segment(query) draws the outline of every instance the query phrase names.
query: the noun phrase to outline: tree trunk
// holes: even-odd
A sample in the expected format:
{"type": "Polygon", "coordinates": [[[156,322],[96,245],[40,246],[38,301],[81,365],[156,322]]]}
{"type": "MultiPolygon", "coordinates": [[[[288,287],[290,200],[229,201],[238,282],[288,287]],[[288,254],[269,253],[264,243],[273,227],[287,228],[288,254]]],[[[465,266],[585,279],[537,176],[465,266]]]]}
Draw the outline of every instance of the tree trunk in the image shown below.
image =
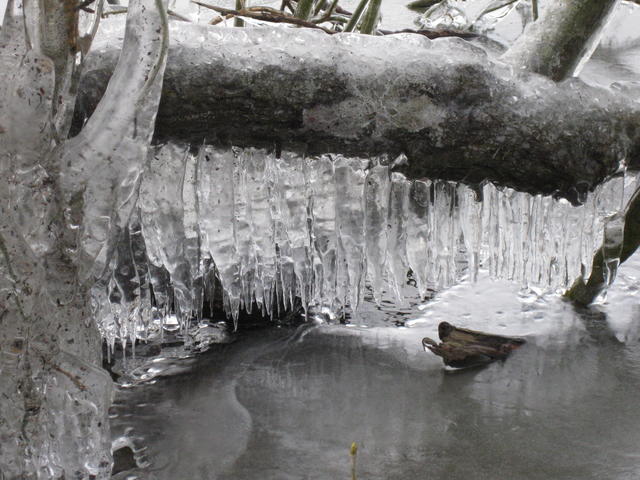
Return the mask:
{"type": "Polygon", "coordinates": [[[109,261],[106,245],[116,237],[120,217],[126,222],[139,185],[131,158],[138,158],[141,172],[153,129],[166,53],[166,14],[160,0],[131,0],[123,58],[114,75],[116,80],[87,125],[87,130],[66,143],[69,112],[75,102],[74,67],[69,66],[68,57],[79,53],[67,43],[72,39],[90,42],[90,36],[79,38],[66,21],[77,22],[76,5],[57,6],[47,2],[43,11],[37,3],[25,4],[26,19],[13,17],[13,5],[0,33],[0,248],[0,478],[8,479],[110,478],[111,462],[108,411],[112,394],[112,381],[101,367],[101,339],[92,315],[90,291],[93,270],[109,261]],[[125,157],[127,169],[120,168],[125,157]]]}

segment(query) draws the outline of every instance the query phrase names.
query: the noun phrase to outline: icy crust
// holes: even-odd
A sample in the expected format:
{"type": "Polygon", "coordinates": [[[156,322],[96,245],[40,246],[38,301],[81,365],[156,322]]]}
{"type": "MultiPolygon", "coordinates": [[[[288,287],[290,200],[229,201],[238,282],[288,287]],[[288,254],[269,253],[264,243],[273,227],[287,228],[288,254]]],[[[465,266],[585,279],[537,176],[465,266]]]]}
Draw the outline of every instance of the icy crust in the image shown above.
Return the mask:
{"type": "Polygon", "coordinates": [[[423,297],[431,289],[440,289],[477,276],[479,268],[486,269],[495,278],[509,279],[526,286],[552,290],[567,287],[580,275],[588,277],[594,251],[601,246],[606,219],[620,210],[635,185],[635,176],[617,177],[597,189],[582,207],[541,195],[535,196],[486,184],[479,192],[455,182],[423,180],[410,181],[378,160],[329,155],[303,157],[286,151],[278,157],[259,149],[223,149],[205,145],[194,155],[185,147],[168,144],[153,149],[143,177],[139,202],[141,237],[129,239],[130,250],[147,254],[117,269],[138,272],[134,290],[115,295],[109,289],[96,291],[103,334],[113,342],[124,334],[145,337],[154,327],[154,318],[169,312],[172,300],[183,325],[201,313],[203,298],[211,296],[212,277],[219,277],[227,313],[237,320],[240,309],[258,308],[266,315],[277,315],[278,306],[292,307],[297,297],[306,309],[339,315],[347,308],[356,309],[368,288],[379,301],[383,291],[393,291],[401,302],[401,289],[408,281],[407,272],[423,297]],[[156,302],[153,307],[139,285],[152,284],[156,302]]]}
{"type": "MultiPolygon", "coordinates": [[[[309,154],[335,153],[364,157],[405,153],[410,161],[401,171],[411,178],[427,177],[479,182],[485,179],[526,192],[562,195],[574,202],[581,201],[586,193],[618,169],[621,160],[637,162],[634,146],[638,142],[637,106],[604,90],[590,87],[575,79],[559,85],[541,76],[524,74],[491,57],[480,46],[455,37],[430,40],[419,35],[403,34],[380,37],[349,34],[333,35],[302,29],[260,27],[241,29],[179,23],[172,24],[169,58],[155,135],[159,140],[269,148],[278,143],[286,150],[309,154]]],[[[101,93],[117,55],[118,25],[114,23],[98,38],[82,83],[78,112],[90,112],[101,93]]]]}

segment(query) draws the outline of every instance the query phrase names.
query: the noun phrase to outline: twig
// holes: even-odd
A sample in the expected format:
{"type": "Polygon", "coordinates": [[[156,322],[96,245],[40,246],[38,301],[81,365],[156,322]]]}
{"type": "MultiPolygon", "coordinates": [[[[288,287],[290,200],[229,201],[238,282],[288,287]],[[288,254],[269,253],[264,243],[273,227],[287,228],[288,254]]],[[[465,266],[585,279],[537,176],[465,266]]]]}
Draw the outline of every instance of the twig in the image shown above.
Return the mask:
{"type": "Polygon", "coordinates": [[[352,15],[350,20],[343,30],[345,32],[352,32],[355,28],[369,0],[360,0],[360,1],[352,15]]]}
{"type": "Polygon", "coordinates": [[[114,8],[111,10],[102,13],[102,18],[105,18],[112,15],[127,13],[128,10],[127,7],[121,7],[117,8],[114,8]]]}
{"type": "Polygon", "coordinates": [[[74,8],[77,10],[84,10],[96,0],[85,0],[83,1],[74,8]]]}
{"type": "Polygon", "coordinates": [[[337,15],[333,15],[328,19],[326,21],[339,23],[344,24],[348,23],[349,19],[348,17],[337,15]]]}
{"type": "Polygon", "coordinates": [[[441,29],[422,29],[418,30],[408,29],[404,29],[399,31],[379,30],[377,31],[383,35],[390,35],[400,33],[410,33],[423,35],[431,39],[446,37],[457,37],[467,39],[482,37],[479,34],[466,31],[462,31],[441,29]]]}
{"type": "Polygon", "coordinates": [[[339,15],[333,15],[326,21],[330,22],[341,23],[347,24],[345,23],[349,22],[349,19],[350,18],[339,15]]]}
{"type": "Polygon", "coordinates": [[[230,14],[229,15],[221,16],[219,16],[215,18],[208,23],[211,25],[216,25],[220,23],[225,20],[228,20],[234,17],[234,15],[230,14]]]}
{"type": "MultiPolygon", "coordinates": [[[[121,14],[127,13],[128,10],[127,7],[118,7],[106,12],[102,13],[101,18],[105,18],[112,15],[121,14]]],[[[168,15],[182,21],[191,23],[191,19],[171,10],[167,10],[168,15]]],[[[90,0],[93,1],[95,0],[90,0]]]]}
{"type": "Polygon", "coordinates": [[[87,391],[87,386],[82,383],[80,377],[68,372],[57,365],[51,363],[52,369],[64,375],[81,391],[87,391]]]}
{"type": "Polygon", "coordinates": [[[191,23],[191,19],[180,14],[172,10],[168,9],[167,11],[168,15],[182,21],[191,23]]]}
{"type": "MultiPolygon", "coordinates": [[[[335,10],[335,12],[344,15],[351,16],[352,14],[353,13],[343,8],[338,5],[335,10]]],[[[292,1],[297,4],[297,0],[287,0],[283,0],[283,4],[286,1],[286,3],[290,5],[289,6],[292,12],[294,11],[294,7],[291,7],[290,1],[292,1]]]]}
{"type": "Polygon", "coordinates": [[[330,20],[339,0],[333,0],[333,1],[329,7],[321,17],[312,21],[317,24],[325,22],[330,20]]]}
{"type": "Polygon", "coordinates": [[[337,33],[322,26],[290,16],[278,10],[267,7],[251,7],[240,10],[236,10],[215,6],[200,2],[196,0],[190,0],[195,4],[215,11],[224,15],[229,15],[240,16],[257,20],[278,23],[286,23],[311,28],[319,29],[329,34],[337,33]]]}

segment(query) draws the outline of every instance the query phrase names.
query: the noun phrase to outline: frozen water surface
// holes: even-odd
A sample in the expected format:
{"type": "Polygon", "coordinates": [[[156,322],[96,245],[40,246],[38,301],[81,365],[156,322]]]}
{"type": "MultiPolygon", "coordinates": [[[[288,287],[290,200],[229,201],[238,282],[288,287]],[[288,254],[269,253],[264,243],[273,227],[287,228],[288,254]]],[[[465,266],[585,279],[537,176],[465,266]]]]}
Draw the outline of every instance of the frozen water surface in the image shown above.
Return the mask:
{"type": "Polygon", "coordinates": [[[141,468],[120,474],[120,478],[159,479],[327,479],[350,478],[349,445],[358,442],[357,478],[366,479],[634,479],[640,476],[640,425],[640,350],[638,325],[637,278],[640,273],[640,258],[636,256],[623,266],[606,302],[581,312],[556,296],[524,293],[512,283],[481,277],[477,283],[464,283],[439,294],[424,307],[416,308],[405,326],[326,326],[261,330],[244,333],[235,343],[219,346],[199,357],[168,362],[187,362],[185,371],[119,390],[112,412],[113,435],[130,440],[141,468]],[[423,352],[420,341],[424,335],[435,336],[437,323],[442,320],[491,332],[526,336],[528,343],[506,361],[481,369],[446,371],[437,357],[423,352]]]}

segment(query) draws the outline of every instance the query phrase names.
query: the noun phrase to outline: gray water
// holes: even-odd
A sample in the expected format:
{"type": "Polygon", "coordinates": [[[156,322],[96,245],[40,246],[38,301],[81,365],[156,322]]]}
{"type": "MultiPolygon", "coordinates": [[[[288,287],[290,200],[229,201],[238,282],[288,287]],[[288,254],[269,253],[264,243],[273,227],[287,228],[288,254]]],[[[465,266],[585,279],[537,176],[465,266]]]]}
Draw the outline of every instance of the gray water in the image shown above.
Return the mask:
{"type": "Polygon", "coordinates": [[[120,388],[112,413],[113,435],[131,443],[142,468],[118,474],[118,478],[190,480],[205,479],[351,479],[350,444],[357,441],[357,479],[510,479],[640,479],[640,309],[636,298],[640,259],[636,258],[623,268],[607,300],[591,309],[577,310],[556,295],[540,295],[507,282],[483,278],[475,284],[466,283],[439,294],[428,304],[417,307],[405,326],[329,325],[264,329],[244,333],[234,344],[217,346],[205,354],[187,358],[162,358],[154,362],[156,377],[146,383],[120,388]],[[423,352],[419,341],[425,334],[434,337],[437,323],[444,319],[458,325],[527,337],[528,343],[505,362],[481,369],[448,372],[437,357],[423,352]]]}

